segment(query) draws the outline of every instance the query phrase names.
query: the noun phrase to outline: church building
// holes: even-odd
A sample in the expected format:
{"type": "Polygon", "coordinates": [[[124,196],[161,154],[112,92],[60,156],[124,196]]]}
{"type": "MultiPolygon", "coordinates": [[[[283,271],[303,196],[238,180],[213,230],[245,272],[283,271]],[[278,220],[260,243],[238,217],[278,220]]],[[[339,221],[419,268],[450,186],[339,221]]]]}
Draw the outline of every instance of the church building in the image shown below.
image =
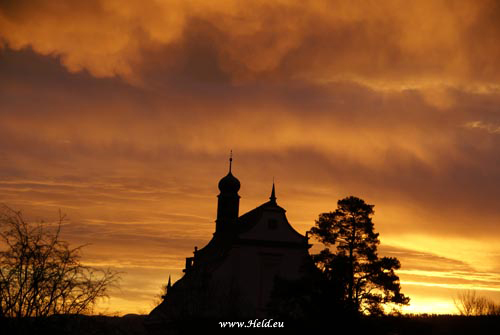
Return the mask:
{"type": "Polygon", "coordinates": [[[200,318],[241,317],[265,317],[276,277],[291,281],[303,278],[309,273],[313,265],[308,250],[311,246],[308,242],[308,237],[297,232],[287,220],[286,210],[278,205],[274,182],[268,201],[243,215],[239,214],[240,197],[238,193],[241,183],[231,172],[232,157],[230,158],[228,174],[221,179],[218,184],[219,191],[215,224],[215,231],[212,238],[207,245],[199,250],[195,247],[194,256],[186,258],[184,276],[172,285],[169,281],[164,299],[149,315],[149,323],[161,322],[166,320],[185,319],[196,317],[200,318]]]}

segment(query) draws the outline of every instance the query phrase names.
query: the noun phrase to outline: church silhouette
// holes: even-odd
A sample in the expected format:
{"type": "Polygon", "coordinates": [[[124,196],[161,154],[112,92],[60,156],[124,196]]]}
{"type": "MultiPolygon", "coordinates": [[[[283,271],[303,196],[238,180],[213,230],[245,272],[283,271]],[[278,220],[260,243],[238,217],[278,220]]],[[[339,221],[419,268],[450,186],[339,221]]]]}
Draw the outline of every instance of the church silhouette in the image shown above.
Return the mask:
{"type": "Polygon", "coordinates": [[[211,240],[206,246],[200,249],[195,248],[193,257],[187,257],[183,277],[172,285],[170,279],[163,300],[149,315],[147,321],[150,328],[160,327],[173,320],[237,318],[267,317],[268,313],[268,306],[276,277],[286,280],[298,280],[308,276],[314,266],[308,250],[311,246],[308,242],[308,237],[300,234],[290,225],[285,214],[286,210],[278,205],[274,182],[269,200],[251,211],[239,216],[239,197],[240,182],[232,173],[232,156],[229,161],[229,173],[218,182],[219,190],[215,231],[211,240]]]}

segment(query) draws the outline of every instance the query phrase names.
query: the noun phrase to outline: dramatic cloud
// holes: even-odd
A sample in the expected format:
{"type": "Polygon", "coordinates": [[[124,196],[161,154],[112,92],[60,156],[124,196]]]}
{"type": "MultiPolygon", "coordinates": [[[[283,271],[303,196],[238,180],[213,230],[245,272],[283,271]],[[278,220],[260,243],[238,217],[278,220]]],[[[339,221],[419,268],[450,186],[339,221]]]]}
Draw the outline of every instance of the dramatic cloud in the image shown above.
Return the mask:
{"type": "MultiPolygon", "coordinates": [[[[63,64],[72,72],[86,70],[98,77],[121,76],[133,81],[144,80],[141,71],[145,68],[175,72],[180,68],[187,72],[204,65],[213,65],[234,80],[299,78],[317,82],[326,82],[348,79],[383,87],[400,89],[405,88],[426,87],[426,97],[440,105],[449,105],[448,98],[441,85],[465,86],[475,90],[488,90],[492,87],[498,88],[500,47],[498,43],[500,6],[494,1],[411,1],[403,3],[396,1],[370,1],[361,3],[340,1],[316,1],[312,3],[300,1],[257,1],[242,3],[238,1],[135,1],[93,0],[78,3],[67,1],[28,1],[4,2],[0,14],[0,29],[8,47],[16,50],[29,47],[42,54],[59,56],[63,64]],[[161,65],[151,64],[153,54],[155,61],[161,60],[161,65]]],[[[207,68],[196,75],[209,74],[207,68]]]]}

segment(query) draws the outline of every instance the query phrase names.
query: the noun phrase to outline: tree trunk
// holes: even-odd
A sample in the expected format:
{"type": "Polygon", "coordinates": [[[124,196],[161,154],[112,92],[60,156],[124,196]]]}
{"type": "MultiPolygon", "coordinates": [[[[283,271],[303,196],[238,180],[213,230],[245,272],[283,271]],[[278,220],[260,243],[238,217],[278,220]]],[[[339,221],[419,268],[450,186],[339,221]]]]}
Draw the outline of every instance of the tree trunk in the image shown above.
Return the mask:
{"type": "Polygon", "coordinates": [[[349,303],[353,306],[355,306],[354,299],[353,300],[354,280],[354,253],[355,241],[356,227],[356,223],[354,217],[352,217],[352,234],[351,239],[349,245],[349,276],[348,297],[349,303]]]}

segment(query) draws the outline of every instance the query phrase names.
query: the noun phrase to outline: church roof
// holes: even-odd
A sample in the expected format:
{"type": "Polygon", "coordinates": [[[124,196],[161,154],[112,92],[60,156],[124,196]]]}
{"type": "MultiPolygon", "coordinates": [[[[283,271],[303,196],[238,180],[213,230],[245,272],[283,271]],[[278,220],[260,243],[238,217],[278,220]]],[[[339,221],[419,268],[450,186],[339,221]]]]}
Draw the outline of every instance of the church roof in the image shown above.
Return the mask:
{"type": "Polygon", "coordinates": [[[247,231],[251,229],[260,219],[265,211],[280,211],[284,213],[287,211],[281,207],[271,200],[263,204],[244,214],[238,218],[238,231],[239,233],[247,231]]]}

